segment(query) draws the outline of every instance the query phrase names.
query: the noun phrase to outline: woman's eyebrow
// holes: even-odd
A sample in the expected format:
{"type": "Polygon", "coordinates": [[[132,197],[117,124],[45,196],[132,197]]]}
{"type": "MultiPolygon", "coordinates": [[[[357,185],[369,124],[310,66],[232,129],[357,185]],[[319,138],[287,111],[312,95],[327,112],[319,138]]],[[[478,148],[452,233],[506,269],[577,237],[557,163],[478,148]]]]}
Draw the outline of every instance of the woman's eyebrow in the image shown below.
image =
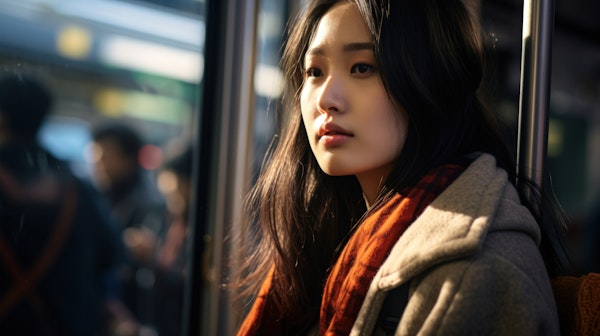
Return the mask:
{"type": "MultiPolygon", "coordinates": [[[[355,42],[346,44],[341,48],[345,52],[351,52],[365,50],[374,50],[374,46],[372,42],[355,42]]],[[[321,47],[315,47],[308,50],[305,55],[318,55],[320,56],[325,55],[325,50],[321,47]]]]}
{"type": "Polygon", "coordinates": [[[348,52],[364,50],[374,50],[374,46],[372,42],[354,42],[356,43],[351,43],[344,45],[343,50],[344,52],[348,52]]]}

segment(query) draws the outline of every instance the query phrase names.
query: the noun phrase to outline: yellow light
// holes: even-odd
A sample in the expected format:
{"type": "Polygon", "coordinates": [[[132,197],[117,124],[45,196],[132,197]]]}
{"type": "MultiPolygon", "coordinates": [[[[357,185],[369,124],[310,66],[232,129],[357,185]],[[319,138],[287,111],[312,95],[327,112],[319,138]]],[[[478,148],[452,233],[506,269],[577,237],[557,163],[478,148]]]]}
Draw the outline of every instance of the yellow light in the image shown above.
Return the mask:
{"type": "Polygon", "coordinates": [[[89,55],[92,43],[92,37],[89,31],[84,28],[77,26],[66,26],[59,31],[57,35],[56,47],[59,54],[72,59],[84,59],[89,55]]]}
{"type": "Polygon", "coordinates": [[[124,98],[120,92],[116,90],[110,89],[104,89],[97,92],[93,97],[94,105],[102,114],[109,116],[115,117],[121,115],[123,112],[124,98]]]}

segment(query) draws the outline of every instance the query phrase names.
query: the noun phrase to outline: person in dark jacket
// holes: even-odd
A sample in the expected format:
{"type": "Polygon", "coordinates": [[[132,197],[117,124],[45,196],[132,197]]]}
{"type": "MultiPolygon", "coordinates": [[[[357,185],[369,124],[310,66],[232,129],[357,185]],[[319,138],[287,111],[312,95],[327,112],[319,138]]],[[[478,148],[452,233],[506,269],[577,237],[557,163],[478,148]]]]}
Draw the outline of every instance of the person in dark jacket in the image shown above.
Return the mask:
{"type": "Polygon", "coordinates": [[[36,140],[39,129],[52,107],[53,99],[51,92],[37,77],[18,72],[10,72],[0,75],[0,335],[99,335],[103,328],[103,317],[107,296],[107,284],[119,253],[118,240],[106,207],[100,200],[92,187],[74,176],[66,163],[56,158],[36,140]]]}
{"type": "Polygon", "coordinates": [[[96,126],[92,131],[94,160],[94,178],[96,186],[108,200],[112,213],[117,221],[122,240],[127,248],[128,258],[120,265],[119,278],[122,289],[124,303],[142,325],[148,326],[153,324],[152,317],[154,303],[153,292],[155,278],[153,263],[157,247],[163,237],[167,219],[167,210],[165,201],[151,177],[151,173],[143,168],[139,160],[144,144],[142,136],[133,128],[122,123],[108,122],[96,126]]]}

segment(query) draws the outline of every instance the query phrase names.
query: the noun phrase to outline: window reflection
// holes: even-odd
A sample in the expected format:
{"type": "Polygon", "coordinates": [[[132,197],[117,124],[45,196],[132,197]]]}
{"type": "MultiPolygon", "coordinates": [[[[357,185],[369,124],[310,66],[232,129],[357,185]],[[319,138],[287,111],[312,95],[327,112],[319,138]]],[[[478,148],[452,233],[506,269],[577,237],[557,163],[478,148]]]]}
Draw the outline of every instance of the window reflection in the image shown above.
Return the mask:
{"type": "MultiPolygon", "coordinates": [[[[41,126],[37,139],[50,154],[65,163],[73,173],[98,199],[99,206],[117,236],[116,259],[111,272],[99,274],[94,281],[73,281],[73,295],[77,286],[92,286],[95,282],[104,288],[102,312],[93,315],[102,321],[102,335],[177,335],[181,332],[184,282],[188,259],[185,254],[190,220],[188,214],[191,161],[187,157],[196,140],[200,91],[202,87],[205,1],[184,0],[174,1],[149,0],[145,1],[84,0],[70,1],[32,0],[14,1],[0,0],[0,74],[22,72],[35,75],[46,83],[54,99],[52,111],[41,126]],[[128,129],[137,139],[99,136],[99,129],[108,125],[128,129]],[[171,173],[177,183],[169,189],[160,189],[159,176],[171,173]]],[[[3,306],[8,284],[2,283],[0,290],[0,333],[9,309],[3,306]]],[[[91,246],[103,240],[90,233],[78,243],[91,246]]],[[[39,290],[41,304],[55,305],[55,301],[39,290]]],[[[15,302],[26,306],[28,302],[22,294],[15,302]]],[[[64,268],[65,279],[77,272],[64,268]]],[[[75,320],[76,316],[69,316],[63,319],[75,320]]],[[[41,280],[38,285],[51,286],[41,280]]],[[[58,328],[55,324],[43,327],[58,328]]]]}

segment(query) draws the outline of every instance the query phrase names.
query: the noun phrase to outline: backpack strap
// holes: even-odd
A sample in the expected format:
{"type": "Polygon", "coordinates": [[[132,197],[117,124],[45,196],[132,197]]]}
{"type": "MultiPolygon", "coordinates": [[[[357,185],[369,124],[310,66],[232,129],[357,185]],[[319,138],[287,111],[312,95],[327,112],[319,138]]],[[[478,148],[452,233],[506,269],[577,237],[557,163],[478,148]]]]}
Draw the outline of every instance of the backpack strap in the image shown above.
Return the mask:
{"type": "Polygon", "coordinates": [[[384,331],[385,335],[394,335],[396,331],[408,301],[409,293],[409,282],[402,285],[389,291],[382,305],[379,316],[379,328],[384,331]]]}

